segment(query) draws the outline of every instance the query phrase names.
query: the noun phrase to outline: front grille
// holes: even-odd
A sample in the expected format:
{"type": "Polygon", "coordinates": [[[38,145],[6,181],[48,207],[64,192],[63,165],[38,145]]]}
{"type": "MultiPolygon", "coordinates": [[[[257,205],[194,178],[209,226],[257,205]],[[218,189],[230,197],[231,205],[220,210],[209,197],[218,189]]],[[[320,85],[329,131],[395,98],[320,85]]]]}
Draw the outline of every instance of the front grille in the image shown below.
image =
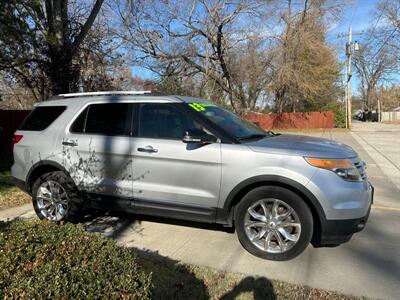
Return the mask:
{"type": "Polygon", "coordinates": [[[367,179],[367,175],[365,170],[366,168],[366,163],[358,158],[357,157],[354,161],[353,159],[353,163],[358,170],[363,180],[367,179]]]}

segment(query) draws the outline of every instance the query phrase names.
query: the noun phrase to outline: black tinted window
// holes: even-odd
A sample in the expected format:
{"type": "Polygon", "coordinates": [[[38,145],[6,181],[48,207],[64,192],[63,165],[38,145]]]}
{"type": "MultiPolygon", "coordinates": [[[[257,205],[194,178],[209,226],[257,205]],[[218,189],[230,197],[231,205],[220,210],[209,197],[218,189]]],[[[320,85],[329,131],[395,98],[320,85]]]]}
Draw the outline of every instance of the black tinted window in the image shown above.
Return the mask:
{"type": "Polygon", "coordinates": [[[108,104],[94,104],[89,106],[89,110],[87,116],[85,129],[85,133],[91,133],[109,135],[130,135],[132,126],[132,111],[133,105],[128,103],[112,103],[108,104]]]}
{"type": "Polygon", "coordinates": [[[59,117],[66,108],[66,106],[41,106],[37,107],[29,114],[20,127],[19,130],[36,131],[40,131],[45,129],[59,117]]]}
{"type": "Polygon", "coordinates": [[[185,130],[195,128],[201,129],[201,126],[172,105],[164,104],[142,104],[140,110],[139,132],[139,136],[143,137],[173,139],[182,139],[185,130]]]}
{"type": "Polygon", "coordinates": [[[83,133],[84,131],[85,124],[88,107],[75,119],[75,120],[73,124],[71,125],[70,130],[71,132],[76,133],[83,133]]]}

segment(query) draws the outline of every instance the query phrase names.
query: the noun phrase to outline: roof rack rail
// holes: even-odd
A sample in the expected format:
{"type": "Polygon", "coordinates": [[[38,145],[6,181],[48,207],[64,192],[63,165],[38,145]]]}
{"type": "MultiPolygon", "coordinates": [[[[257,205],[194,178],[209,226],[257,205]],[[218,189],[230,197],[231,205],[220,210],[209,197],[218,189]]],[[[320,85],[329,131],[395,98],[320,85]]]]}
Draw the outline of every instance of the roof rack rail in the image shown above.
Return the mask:
{"type": "Polygon", "coordinates": [[[157,92],[155,93],[151,91],[103,91],[99,92],[91,92],[71,93],[55,95],[58,98],[67,98],[85,96],[99,96],[118,95],[140,95],[153,94],[157,94],[157,92]]]}

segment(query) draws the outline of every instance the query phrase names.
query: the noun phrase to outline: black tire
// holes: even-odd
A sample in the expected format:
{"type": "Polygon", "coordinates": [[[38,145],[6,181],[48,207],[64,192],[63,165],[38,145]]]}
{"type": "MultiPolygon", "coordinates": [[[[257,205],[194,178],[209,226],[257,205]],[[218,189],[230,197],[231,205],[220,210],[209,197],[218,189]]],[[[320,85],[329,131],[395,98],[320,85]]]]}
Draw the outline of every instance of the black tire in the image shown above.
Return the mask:
{"type": "Polygon", "coordinates": [[[246,250],[256,256],[265,259],[277,261],[283,261],[292,259],[302,253],[308,245],[312,237],[313,229],[313,219],[312,214],[309,208],[302,198],[295,193],[287,189],[277,186],[263,186],[254,189],[244,196],[242,200],[238,204],[235,209],[235,227],[239,241],[246,250]],[[297,242],[290,248],[286,251],[281,253],[272,253],[260,249],[250,240],[245,231],[244,223],[248,208],[259,200],[268,198],[277,199],[289,205],[296,212],[301,225],[300,235],[297,242]]]}
{"type": "Polygon", "coordinates": [[[83,200],[80,196],[78,190],[76,186],[70,177],[61,171],[56,171],[54,172],[46,173],[39,177],[34,183],[32,187],[32,196],[33,206],[35,211],[37,215],[40,219],[47,219],[40,210],[38,206],[38,201],[37,196],[39,187],[46,181],[52,181],[56,182],[62,186],[66,193],[68,199],[67,203],[67,207],[65,215],[61,220],[56,220],[59,221],[78,222],[82,218],[84,210],[83,200]]]}

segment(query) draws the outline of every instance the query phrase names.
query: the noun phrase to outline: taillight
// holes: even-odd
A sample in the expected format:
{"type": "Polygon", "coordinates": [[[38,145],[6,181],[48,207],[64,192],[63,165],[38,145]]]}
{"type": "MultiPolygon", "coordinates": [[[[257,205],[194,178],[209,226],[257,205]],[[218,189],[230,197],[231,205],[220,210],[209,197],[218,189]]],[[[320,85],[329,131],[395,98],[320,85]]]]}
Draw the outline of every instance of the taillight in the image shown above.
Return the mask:
{"type": "Polygon", "coordinates": [[[12,139],[12,146],[13,146],[19,142],[23,137],[23,135],[19,135],[15,134],[14,135],[12,139]]]}

